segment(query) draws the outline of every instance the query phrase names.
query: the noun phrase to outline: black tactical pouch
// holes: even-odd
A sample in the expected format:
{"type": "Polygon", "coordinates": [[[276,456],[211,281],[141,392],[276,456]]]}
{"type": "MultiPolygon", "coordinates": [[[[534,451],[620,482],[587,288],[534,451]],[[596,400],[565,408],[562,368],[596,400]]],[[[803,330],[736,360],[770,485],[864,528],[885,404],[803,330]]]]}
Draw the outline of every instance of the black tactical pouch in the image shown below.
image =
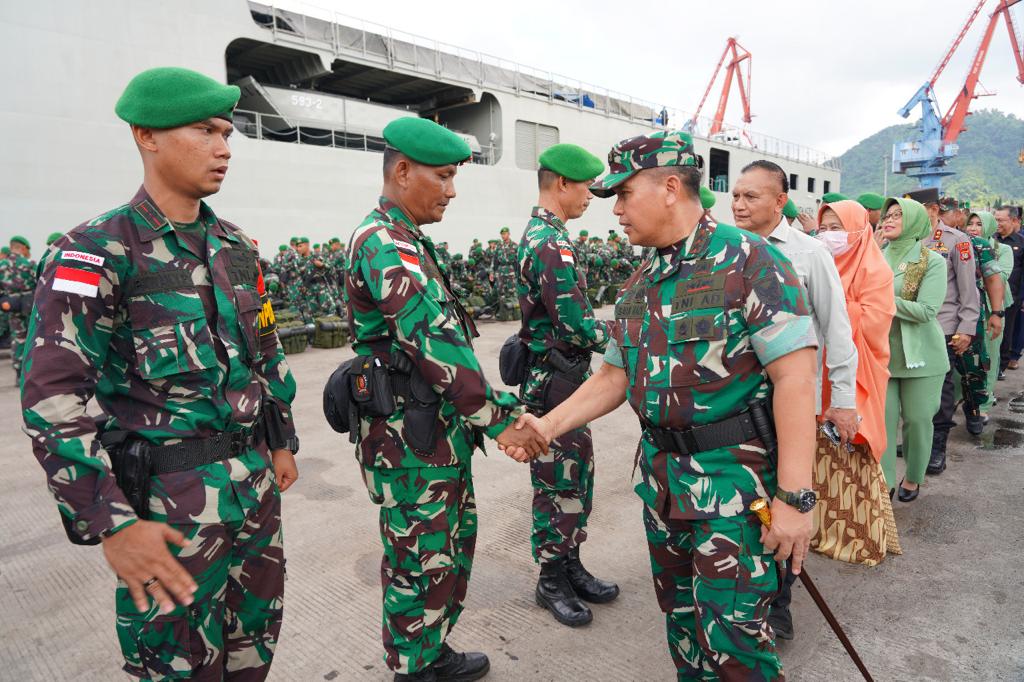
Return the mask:
{"type": "Polygon", "coordinates": [[[151,468],[150,447],[148,443],[142,440],[126,439],[120,447],[108,451],[111,457],[114,474],[119,487],[125,495],[130,505],[139,517],[144,519],[148,516],[151,468]]]}
{"type": "MultiPolygon", "coordinates": [[[[323,392],[323,409],[326,420],[333,430],[342,434],[349,433],[352,426],[349,415],[352,403],[349,385],[349,372],[358,357],[344,362],[331,374],[325,385],[323,392]]],[[[358,425],[355,430],[358,432],[358,425]]]]}
{"type": "Polygon", "coordinates": [[[387,417],[394,413],[396,404],[388,369],[378,357],[362,357],[356,358],[349,374],[349,382],[352,400],[357,404],[361,415],[372,418],[387,417]]]}
{"type": "Polygon", "coordinates": [[[393,354],[390,362],[397,392],[404,397],[403,414],[403,437],[408,446],[416,452],[426,456],[433,455],[436,449],[436,442],[441,424],[439,417],[441,398],[407,355],[400,351],[393,354]]]}
{"type": "Polygon", "coordinates": [[[508,386],[519,386],[525,381],[530,359],[532,354],[528,347],[516,333],[505,341],[501,348],[499,358],[499,371],[501,379],[508,386]]]}
{"type": "Polygon", "coordinates": [[[573,357],[569,357],[557,349],[551,348],[546,357],[546,362],[553,370],[543,390],[543,397],[542,408],[545,413],[549,412],[566,400],[584,383],[586,374],[590,366],[591,353],[587,352],[573,357]]]}
{"type": "Polygon", "coordinates": [[[275,400],[269,397],[265,397],[262,402],[260,420],[257,426],[256,440],[265,442],[271,452],[284,448],[286,444],[286,439],[284,435],[285,420],[279,406],[275,400]]]}

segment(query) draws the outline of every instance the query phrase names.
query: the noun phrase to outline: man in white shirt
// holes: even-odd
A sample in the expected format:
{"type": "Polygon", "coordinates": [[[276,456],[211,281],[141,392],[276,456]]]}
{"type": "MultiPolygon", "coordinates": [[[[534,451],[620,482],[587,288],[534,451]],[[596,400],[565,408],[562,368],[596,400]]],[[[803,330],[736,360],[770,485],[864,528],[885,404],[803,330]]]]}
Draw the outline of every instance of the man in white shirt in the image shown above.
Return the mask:
{"type": "MultiPolygon", "coordinates": [[[[827,349],[826,359],[831,387],[831,407],[822,417],[835,424],[843,442],[849,441],[856,435],[859,421],[856,408],[856,386],[857,354],[847,311],[844,290],[831,253],[820,241],[789,225],[782,212],[788,201],[788,176],[776,163],[760,159],[745,167],[734,188],[732,208],[736,226],[755,233],[767,240],[791,261],[798,276],[805,288],[819,342],[818,353],[818,375],[817,414],[821,413],[822,349],[827,349]]],[[[794,575],[788,572],[779,596],[773,604],[769,622],[780,639],[793,639],[793,628],[789,606],[794,575]]]]}

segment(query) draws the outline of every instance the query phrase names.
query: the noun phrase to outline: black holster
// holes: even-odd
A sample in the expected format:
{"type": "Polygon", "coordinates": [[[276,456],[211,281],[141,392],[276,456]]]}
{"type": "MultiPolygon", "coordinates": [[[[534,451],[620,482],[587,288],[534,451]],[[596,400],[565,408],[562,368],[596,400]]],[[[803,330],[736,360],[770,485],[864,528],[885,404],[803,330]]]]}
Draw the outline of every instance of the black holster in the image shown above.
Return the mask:
{"type": "Polygon", "coordinates": [[[501,348],[499,356],[499,371],[501,380],[508,386],[519,386],[525,381],[528,370],[533,360],[533,355],[526,343],[522,341],[518,334],[514,334],[505,341],[501,348]]]}
{"type": "Polygon", "coordinates": [[[439,415],[441,404],[441,398],[407,355],[400,351],[392,356],[391,369],[395,392],[404,398],[403,411],[403,437],[408,446],[418,453],[429,456],[434,454],[440,424],[439,415]]]}
{"type": "Polygon", "coordinates": [[[584,383],[586,375],[590,368],[592,353],[588,351],[582,351],[572,354],[564,353],[556,348],[551,348],[543,359],[552,371],[543,391],[542,400],[542,408],[545,413],[549,412],[566,400],[584,383]]]}
{"type": "Polygon", "coordinates": [[[279,406],[276,401],[268,396],[263,398],[261,409],[260,419],[256,426],[256,442],[264,442],[271,452],[284,448],[286,444],[285,429],[286,423],[279,406]]]}

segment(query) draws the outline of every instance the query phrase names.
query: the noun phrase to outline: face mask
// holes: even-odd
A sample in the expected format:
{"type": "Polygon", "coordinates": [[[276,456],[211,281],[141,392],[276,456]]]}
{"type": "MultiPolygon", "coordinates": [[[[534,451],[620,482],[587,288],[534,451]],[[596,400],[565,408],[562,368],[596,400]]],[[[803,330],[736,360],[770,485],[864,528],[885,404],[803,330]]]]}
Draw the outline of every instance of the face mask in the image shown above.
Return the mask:
{"type": "Polygon", "coordinates": [[[844,231],[825,231],[817,234],[817,238],[825,244],[829,249],[834,257],[842,254],[849,250],[851,247],[848,241],[848,233],[844,231]]]}

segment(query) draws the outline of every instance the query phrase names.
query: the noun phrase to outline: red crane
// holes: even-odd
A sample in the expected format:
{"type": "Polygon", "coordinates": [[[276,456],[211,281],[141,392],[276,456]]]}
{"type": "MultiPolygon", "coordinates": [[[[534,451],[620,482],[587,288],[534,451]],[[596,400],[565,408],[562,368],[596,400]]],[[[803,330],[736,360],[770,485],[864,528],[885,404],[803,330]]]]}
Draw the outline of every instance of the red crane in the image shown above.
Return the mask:
{"type": "Polygon", "coordinates": [[[734,75],[737,80],[744,111],[743,120],[746,124],[752,121],[750,110],[751,71],[752,54],[740,45],[734,37],[730,37],[704,94],[690,122],[690,130],[694,129],[702,109],[712,89],[723,64],[731,56],[726,72],[725,79],[718,106],[709,135],[714,135],[720,132],[722,128],[732,82],[734,75]],[[745,78],[742,67],[745,61],[746,73],[745,78]]]}
{"type": "MultiPolygon", "coordinates": [[[[993,35],[1000,18],[1004,18],[1011,42],[1012,52],[1016,60],[1018,71],[1017,80],[1024,85],[1024,53],[1015,29],[1010,8],[1022,0],[1000,0],[988,23],[962,89],[942,120],[942,126],[944,133],[943,141],[947,143],[955,142],[962,131],[966,130],[964,123],[968,115],[971,102],[979,96],[975,92],[993,35]]],[[[963,31],[966,32],[977,13],[976,11],[963,31]]]]}

